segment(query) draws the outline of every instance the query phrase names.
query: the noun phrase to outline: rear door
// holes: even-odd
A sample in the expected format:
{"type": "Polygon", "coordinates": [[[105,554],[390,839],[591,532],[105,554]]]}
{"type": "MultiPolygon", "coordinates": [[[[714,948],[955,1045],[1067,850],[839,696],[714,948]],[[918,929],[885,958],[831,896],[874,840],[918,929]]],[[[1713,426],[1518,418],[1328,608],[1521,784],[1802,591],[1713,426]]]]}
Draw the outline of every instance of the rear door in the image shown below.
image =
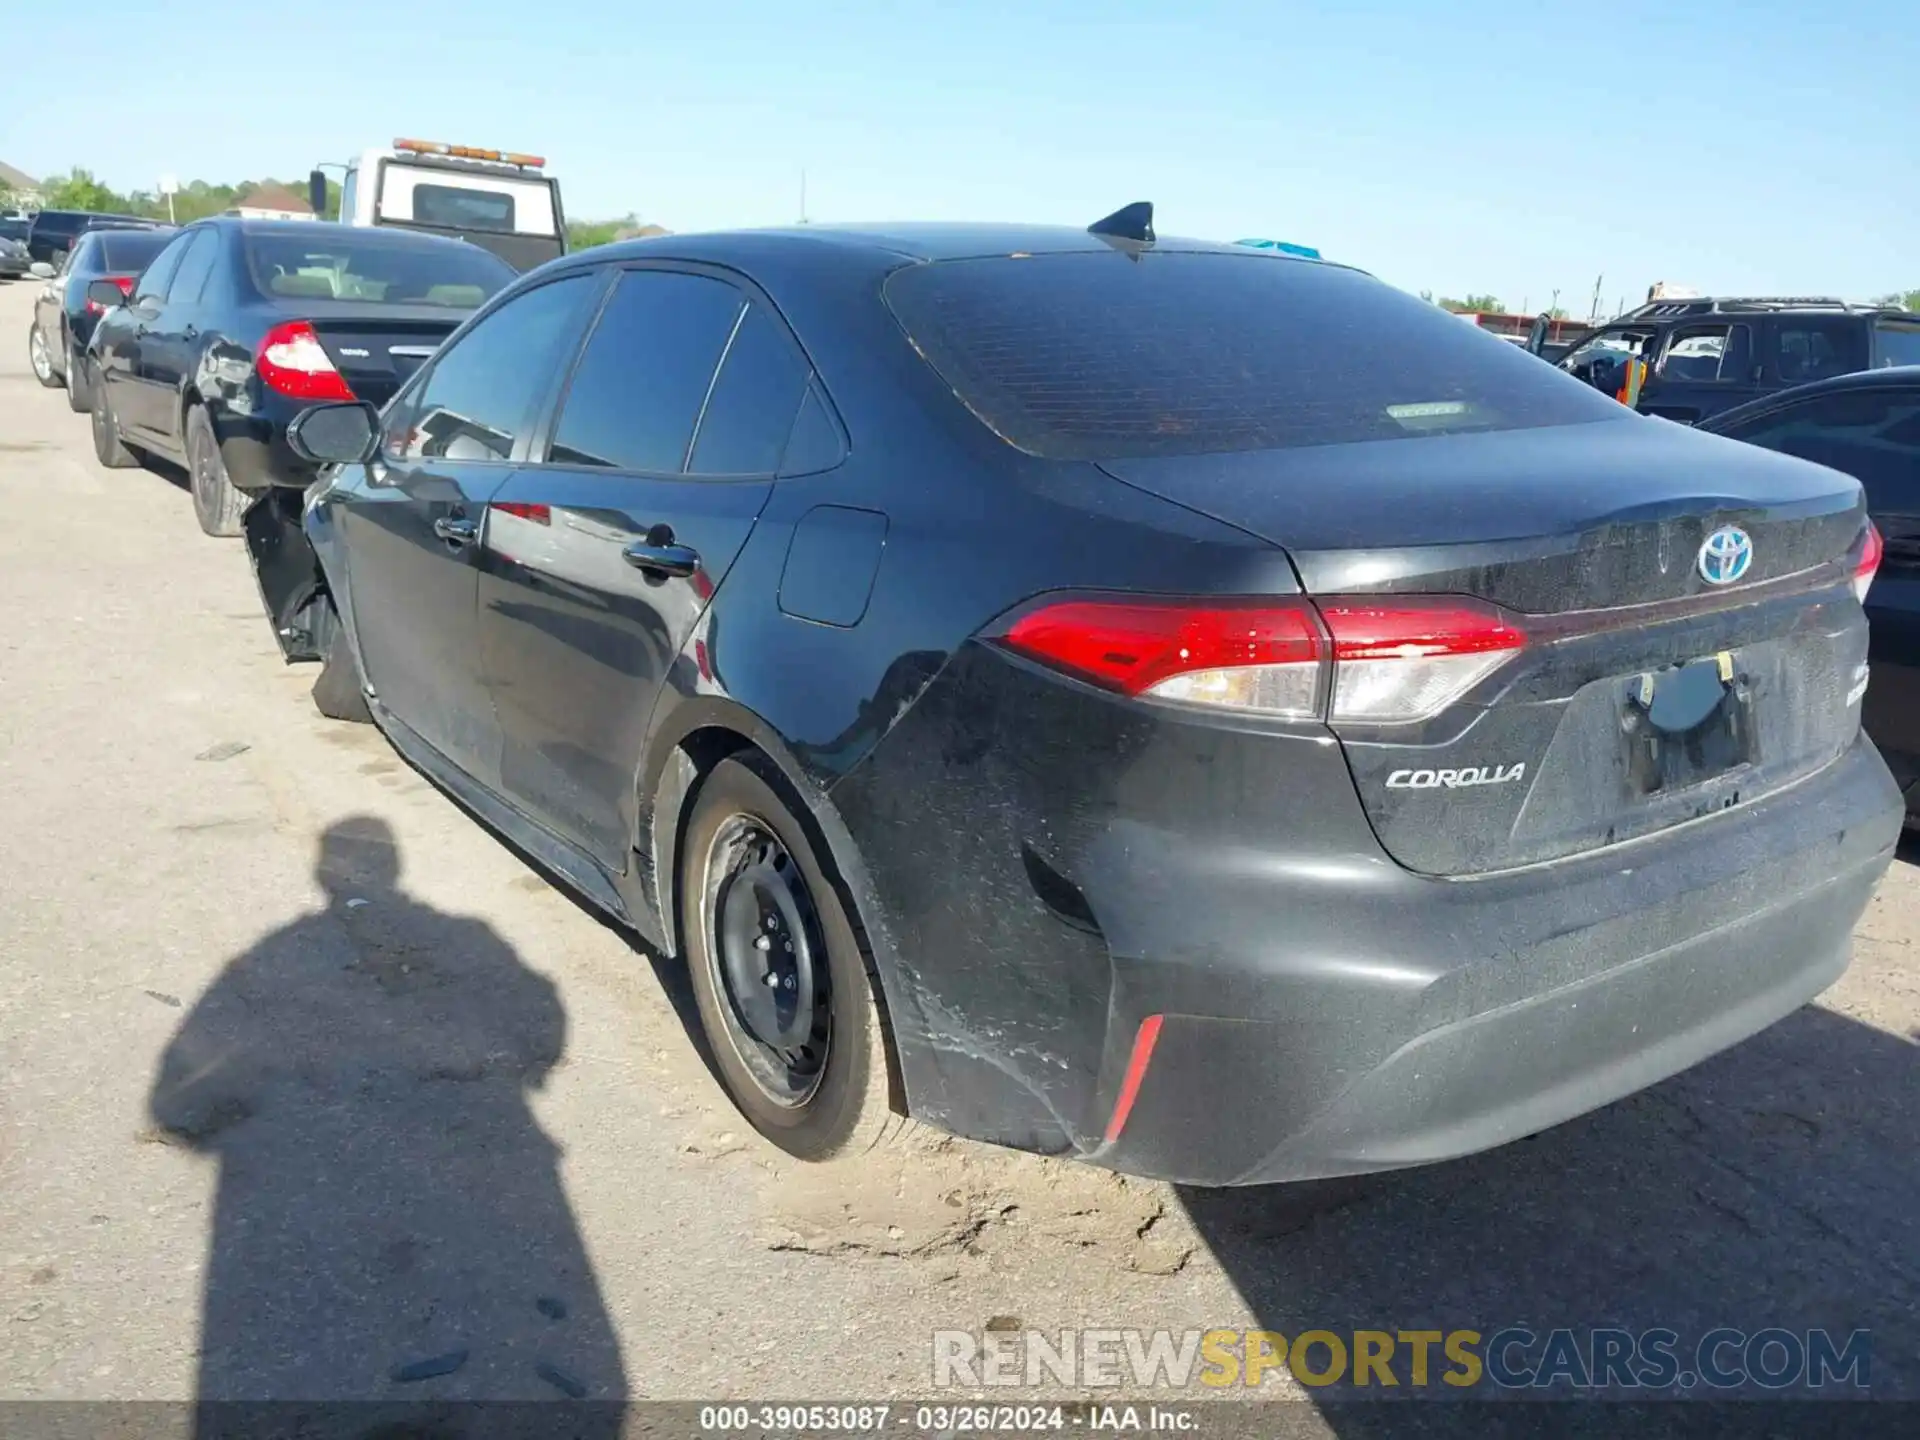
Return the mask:
{"type": "Polygon", "coordinates": [[[490,504],[488,569],[481,581],[481,643],[503,736],[503,794],[616,873],[624,869],[633,825],[634,782],[647,722],[679,652],[744,544],[765,501],[808,384],[810,368],[772,307],[719,275],[667,269],[622,271],[574,370],[539,462],[519,469],[490,504]]]}
{"type": "Polygon", "coordinates": [[[410,393],[389,409],[381,457],[333,491],[346,565],[351,611],[364,673],[382,707],[466,773],[491,788],[499,783],[499,731],[481,673],[475,618],[477,564],[486,544],[486,504],[526,453],[530,426],[550,393],[558,363],[576,341],[596,281],[576,273],[521,293],[490,314],[441,356],[410,393]]]}

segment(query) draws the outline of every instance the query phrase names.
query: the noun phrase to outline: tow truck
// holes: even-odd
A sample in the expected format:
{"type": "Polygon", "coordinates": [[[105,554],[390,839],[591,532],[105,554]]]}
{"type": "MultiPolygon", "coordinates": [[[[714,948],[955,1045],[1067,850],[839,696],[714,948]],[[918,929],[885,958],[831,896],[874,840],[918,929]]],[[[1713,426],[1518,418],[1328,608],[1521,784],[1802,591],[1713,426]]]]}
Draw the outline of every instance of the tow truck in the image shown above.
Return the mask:
{"type": "Polygon", "coordinates": [[[559,182],[546,172],[544,156],[398,137],[389,146],[366,149],[344,167],[338,214],[330,216],[324,167],[313,169],[308,177],[313,214],[351,225],[401,227],[461,238],[488,249],[519,270],[531,269],[566,252],[566,234],[559,182]]]}

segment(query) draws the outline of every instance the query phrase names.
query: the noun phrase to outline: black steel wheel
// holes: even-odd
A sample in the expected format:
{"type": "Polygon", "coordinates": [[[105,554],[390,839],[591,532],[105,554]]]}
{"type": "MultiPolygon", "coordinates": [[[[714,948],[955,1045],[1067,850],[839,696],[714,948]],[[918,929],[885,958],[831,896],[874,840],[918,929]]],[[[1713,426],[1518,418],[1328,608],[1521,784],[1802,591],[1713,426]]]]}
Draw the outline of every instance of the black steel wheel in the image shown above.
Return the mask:
{"type": "Polygon", "coordinates": [[[885,1040],[869,960],[840,894],[777,770],[757,755],[721,760],[697,791],[680,852],[679,919],[696,1002],[718,1076],[750,1124],[792,1155],[813,1161],[863,1151],[902,1128],[894,1111],[885,1040]]]}

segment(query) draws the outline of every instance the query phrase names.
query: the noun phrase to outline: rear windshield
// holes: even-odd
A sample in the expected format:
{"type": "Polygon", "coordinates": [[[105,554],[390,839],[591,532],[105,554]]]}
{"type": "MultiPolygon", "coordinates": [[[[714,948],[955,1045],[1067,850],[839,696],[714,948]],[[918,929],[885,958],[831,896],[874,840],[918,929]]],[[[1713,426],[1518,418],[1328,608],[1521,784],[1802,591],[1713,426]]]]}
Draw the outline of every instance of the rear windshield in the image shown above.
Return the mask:
{"type": "Polygon", "coordinates": [[[99,264],[104,271],[137,274],[173,237],[174,232],[124,232],[112,233],[101,231],[95,243],[100,251],[99,264]]]}
{"type": "Polygon", "coordinates": [[[1341,267],[1256,254],[1103,251],[939,262],[898,270],[886,284],[886,299],[916,347],[983,422],[1022,451],[1055,458],[1095,459],[1282,448],[1567,424],[1623,416],[1619,405],[1526,352],[1382,282],[1341,267]]]}
{"type": "Polygon", "coordinates": [[[1876,368],[1915,365],[1920,365],[1920,318],[1915,323],[1883,322],[1875,327],[1874,364],[1876,368]]]}
{"type": "Polygon", "coordinates": [[[418,223],[457,229],[478,229],[511,232],[515,230],[515,203],[512,195],[502,192],[418,183],[413,188],[413,218],[418,223]]]}
{"type": "Polygon", "coordinates": [[[493,255],[465,243],[422,241],[342,226],[337,236],[310,233],[328,227],[301,227],[299,233],[249,232],[244,240],[249,266],[260,291],[271,296],[299,300],[340,300],[377,304],[437,305],[458,309],[474,309],[515,277],[515,271],[493,255]]]}

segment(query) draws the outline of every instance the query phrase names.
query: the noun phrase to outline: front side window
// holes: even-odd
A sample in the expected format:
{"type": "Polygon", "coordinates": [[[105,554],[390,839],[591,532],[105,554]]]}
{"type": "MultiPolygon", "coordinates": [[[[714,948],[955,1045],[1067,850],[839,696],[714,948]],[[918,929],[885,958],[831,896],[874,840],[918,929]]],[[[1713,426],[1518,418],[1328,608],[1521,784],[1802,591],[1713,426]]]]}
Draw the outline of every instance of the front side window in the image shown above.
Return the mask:
{"type": "Polygon", "coordinates": [[[732,285],[705,276],[665,271],[623,272],[596,325],[571,380],[548,457],[554,463],[666,474],[681,473],[719,361],[742,317],[745,299],[732,285]]]}
{"type": "Polygon", "coordinates": [[[1719,323],[1679,327],[1672,332],[1657,372],[1665,380],[1707,382],[1735,381],[1746,378],[1751,365],[1751,331],[1748,325],[1734,323],[1719,323]]]}
{"type": "Polygon", "coordinates": [[[187,248],[192,242],[197,232],[181,234],[173,239],[141,274],[135,286],[133,303],[137,306],[156,307],[164,303],[170,286],[187,248]]]}
{"type": "Polygon", "coordinates": [[[519,294],[480,321],[434,361],[425,379],[395,411],[383,444],[390,459],[401,461],[440,459],[499,463],[512,459],[515,445],[534,419],[552,378],[578,333],[583,306],[595,289],[590,276],[576,273],[519,294]]]}

